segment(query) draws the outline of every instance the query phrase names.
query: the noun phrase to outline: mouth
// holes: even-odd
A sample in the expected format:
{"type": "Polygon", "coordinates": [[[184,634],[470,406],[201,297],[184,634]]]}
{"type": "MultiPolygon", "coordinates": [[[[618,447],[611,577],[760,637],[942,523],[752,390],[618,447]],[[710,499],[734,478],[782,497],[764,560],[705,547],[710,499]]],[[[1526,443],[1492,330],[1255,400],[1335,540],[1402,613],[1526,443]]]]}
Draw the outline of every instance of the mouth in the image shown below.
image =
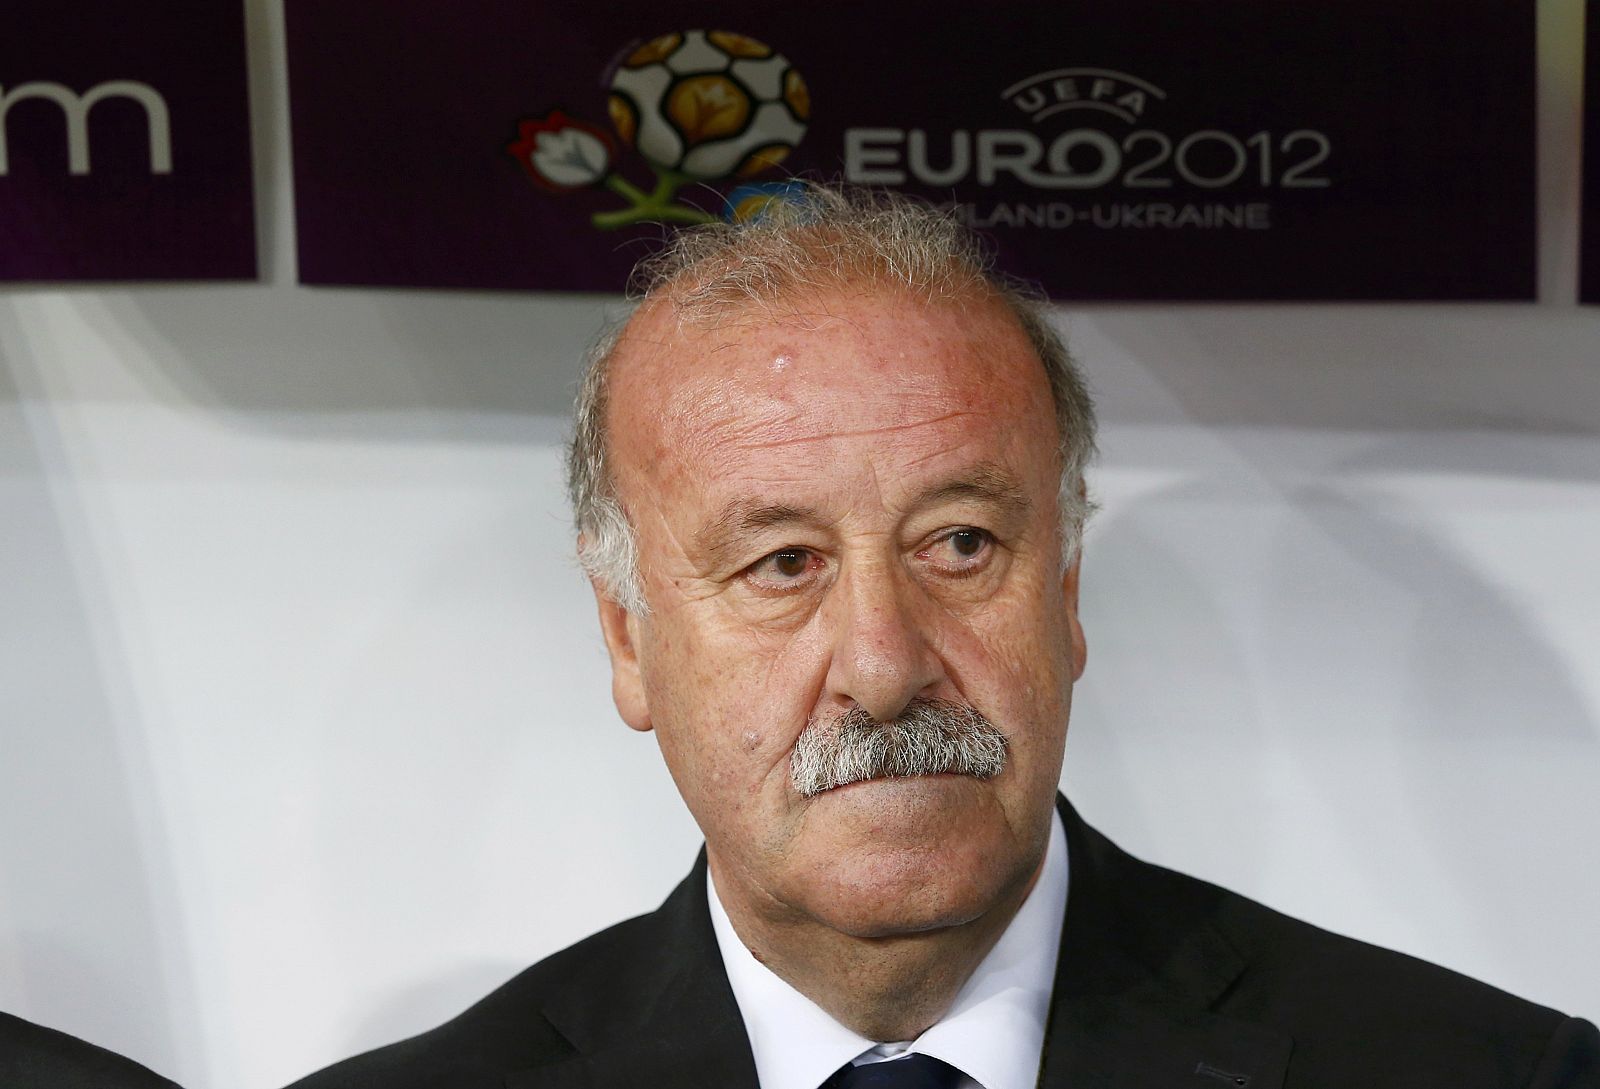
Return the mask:
{"type": "Polygon", "coordinates": [[[873,776],[835,785],[824,789],[821,794],[835,794],[868,787],[913,789],[920,786],[959,781],[981,781],[986,778],[962,772],[929,772],[905,775],[889,775],[873,776]]]}

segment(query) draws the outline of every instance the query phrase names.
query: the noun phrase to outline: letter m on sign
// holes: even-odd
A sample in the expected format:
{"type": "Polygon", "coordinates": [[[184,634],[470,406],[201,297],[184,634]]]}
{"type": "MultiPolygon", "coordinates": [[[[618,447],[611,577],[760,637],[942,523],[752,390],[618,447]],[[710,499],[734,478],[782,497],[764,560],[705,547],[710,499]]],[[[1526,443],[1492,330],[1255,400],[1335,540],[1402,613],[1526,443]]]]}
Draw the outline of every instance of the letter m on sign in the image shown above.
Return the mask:
{"type": "Polygon", "coordinates": [[[59,83],[39,81],[20,84],[8,91],[0,85],[0,177],[9,173],[9,142],[6,123],[10,109],[17,103],[29,99],[44,99],[56,104],[62,112],[66,128],[69,171],[72,175],[88,175],[91,171],[88,116],[94,106],[105,99],[117,97],[131,99],[142,107],[145,115],[151,174],[168,174],[172,172],[170,121],[166,100],[153,88],[143,82],[116,80],[98,84],[81,95],[59,83]]]}

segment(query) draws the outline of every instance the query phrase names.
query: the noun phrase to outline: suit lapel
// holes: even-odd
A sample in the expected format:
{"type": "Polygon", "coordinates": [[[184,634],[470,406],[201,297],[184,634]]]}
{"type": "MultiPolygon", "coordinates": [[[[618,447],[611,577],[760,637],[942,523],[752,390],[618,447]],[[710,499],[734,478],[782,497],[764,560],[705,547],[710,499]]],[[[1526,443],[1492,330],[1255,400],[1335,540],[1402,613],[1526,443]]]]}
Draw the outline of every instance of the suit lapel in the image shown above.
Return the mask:
{"type": "Polygon", "coordinates": [[[692,872],[650,919],[652,954],[611,979],[579,978],[545,1002],[544,1017],[575,1046],[576,1054],[554,1064],[512,1073],[506,1079],[506,1089],[615,1089],[648,1084],[654,1089],[702,1089],[706,1086],[753,1087],[758,1083],[747,1035],[717,949],[706,898],[706,864],[703,850],[692,872]]]}
{"type": "Polygon", "coordinates": [[[1219,891],[1134,860],[1084,824],[1063,797],[1057,801],[1067,833],[1071,870],[1069,897],[1039,1083],[1041,1089],[1276,1089],[1282,1084],[1293,1041],[1272,1029],[1219,1015],[1213,1007],[1246,968],[1244,959],[1210,921],[1219,891]]]}
{"type": "Polygon", "coordinates": [[[506,1089],[633,1089],[644,1084],[654,1089],[707,1089],[708,1085],[733,1089],[754,1089],[758,1079],[740,1028],[740,1041],[726,1039],[720,1042],[706,1036],[672,1041],[658,1036],[604,1049],[593,1054],[581,1055],[546,1067],[507,1076],[506,1089]],[[746,1057],[741,1062],[734,1046],[743,1044],[746,1057]]]}
{"type": "MultiPolygon", "coordinates": [[[[1058,802],[1069,842],[1071,886],[1038,1086],[1048,1089],[1281,1089],[1293,1041],[1276,1030],[1222,1015],[1214,1009],[1246,967],[1243,957],[1210,921],[1220,891],[1132,859],[1082,822],[1063,797],[1058,802]]],[[[506,1089],[617,1089],[648,1083],[654,1089],[744,1088],[758,1084],[748,1038],[715,944],[705,893],[704,853],[690,874],[650,920],[650,947],[661,955],[640,957],[611,979],[576,978],[546,1001],[543,1015],[573,1046],[575,1054],[551,1064],[512,1073],[505,1078],[506,1089]]]]}
{"type": "Polygon", "coordinates": [[[1087,1001],[1058,1012],[1039,1081],[1041,1089],[1256,1089],[1280,1089],[1292,1047],[1290,1039],[1272,1030],[1222,1017],[1196,1015],[1189,1018],[1169,1009],[1118,1002],[1087,1001]]]}

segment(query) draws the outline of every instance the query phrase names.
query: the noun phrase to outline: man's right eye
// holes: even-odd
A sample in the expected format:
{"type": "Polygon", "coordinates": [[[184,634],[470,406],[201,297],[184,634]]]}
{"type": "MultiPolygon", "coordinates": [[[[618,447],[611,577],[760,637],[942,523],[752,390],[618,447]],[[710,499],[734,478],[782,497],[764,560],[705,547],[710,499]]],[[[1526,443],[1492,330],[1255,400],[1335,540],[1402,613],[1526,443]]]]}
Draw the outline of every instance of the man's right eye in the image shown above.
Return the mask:
{"type": "Polygon", "coordinates": [[[822,559],[809,549],[799,548],[787,548],[768,554],[747,569],[747,576],[760,585],[777,588],[788,588],[804,582],[822,566],[822,559]]]}

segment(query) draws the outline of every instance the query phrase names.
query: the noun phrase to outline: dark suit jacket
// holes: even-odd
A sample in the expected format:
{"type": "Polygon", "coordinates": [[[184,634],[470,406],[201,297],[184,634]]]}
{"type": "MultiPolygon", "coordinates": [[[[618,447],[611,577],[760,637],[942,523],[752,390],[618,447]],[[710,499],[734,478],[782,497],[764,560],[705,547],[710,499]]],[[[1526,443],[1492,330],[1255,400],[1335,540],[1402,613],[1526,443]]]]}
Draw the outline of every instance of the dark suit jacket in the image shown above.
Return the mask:
{"type": "Polygon", "coordinates": [[[0,1086],[4,1089],[179,1089],[177,1085],[131,1060],[67,1034],[0,1012],[0,1086]]]}
{"type": "MultiPolygon", "coordinates": [[[[1039,1085],[1045,1089],[1448,1089],[1600,1089],[1600,1037],[1593,1025],[1529,1003],[1444,969],[1320,930],[1214,886],[1133,859],[1082,822],[1062,798],[1070,857],[1071,885],[1039,1085]]],[[[341,1063],[297,1083],[293,1089],[578,1089],[754,1087],[757,1080],[743,1024],[720,960],[708,914],[703,858],[659,910],[608,929],[529,968],[463,1014],[432,1031],[341,1063]]]]}

